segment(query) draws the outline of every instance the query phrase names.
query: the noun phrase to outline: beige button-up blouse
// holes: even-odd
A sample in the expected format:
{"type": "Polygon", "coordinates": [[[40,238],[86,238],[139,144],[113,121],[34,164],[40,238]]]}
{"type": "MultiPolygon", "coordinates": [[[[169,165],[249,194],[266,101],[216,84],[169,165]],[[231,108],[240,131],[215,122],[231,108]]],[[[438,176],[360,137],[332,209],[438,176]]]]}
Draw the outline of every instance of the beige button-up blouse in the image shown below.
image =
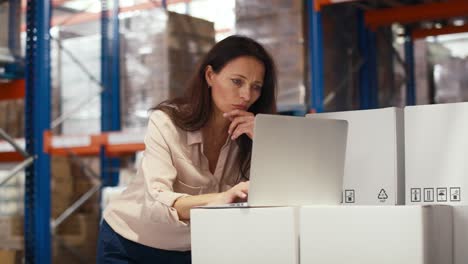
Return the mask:
{"type": "Polygon", "coordinates": [[[201,131],[188,132],[176,127],[167,114],[158,110],[151,114],[147,131],[144,142],[146,147],[136,176],[123,193],[109,204],[103,214],[104,218],[117,233],[130,240],[144,245],[161,249],[182,251],[191,250],[189,222],[181,221],[173,205],[176,199],[183,196],[203,194],[224,191],[235,185],[240,176],[238,153],[239,149],[237,143],[228,138],[221,150],[214,174],[210,172],[207,158],[203,153],[203,143],[201,131]]]}

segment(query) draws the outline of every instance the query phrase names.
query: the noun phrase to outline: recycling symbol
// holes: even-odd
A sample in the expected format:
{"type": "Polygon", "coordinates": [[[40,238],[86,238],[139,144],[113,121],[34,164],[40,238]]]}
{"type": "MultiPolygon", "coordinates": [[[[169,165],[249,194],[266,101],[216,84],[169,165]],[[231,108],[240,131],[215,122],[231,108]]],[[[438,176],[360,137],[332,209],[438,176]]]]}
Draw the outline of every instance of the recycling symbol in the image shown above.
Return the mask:
{"type": "Polygon", "coordinates": [[[387,195],[385,190],[383,189],[382,188],[378,195],[378,199],[380,200],[384,200],[388,199],[388,195],[387,195]]]}

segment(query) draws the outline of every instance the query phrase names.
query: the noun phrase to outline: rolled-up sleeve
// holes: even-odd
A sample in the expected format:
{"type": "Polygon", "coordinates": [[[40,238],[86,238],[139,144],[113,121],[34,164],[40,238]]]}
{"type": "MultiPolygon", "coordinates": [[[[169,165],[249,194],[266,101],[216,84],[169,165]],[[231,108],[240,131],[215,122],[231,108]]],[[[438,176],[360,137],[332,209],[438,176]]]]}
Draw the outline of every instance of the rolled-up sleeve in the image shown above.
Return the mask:
{"type": "Polygon", "coordinates": [[[164,122],[170,122],[165,114],[160,112],[152,114],[148,125],[147,133],[145,137],[145,149],[141,163],[140,173],[143,175],[145,184],[145,200],[146,206],[150,211],[151,219],[157,222],[168,223],[173,223],[179,225],[184,225],[188,224],[179,219],[177,211],[173,206],[175,201],[179,198],[185,196],[190,196],[187,194],[173,192],[173,186],[177,175],[177,171],[172,160],[169,144],[176,144],[175,139],[175,135],[170,135],[176,131],[169,130],[164,122]]]}

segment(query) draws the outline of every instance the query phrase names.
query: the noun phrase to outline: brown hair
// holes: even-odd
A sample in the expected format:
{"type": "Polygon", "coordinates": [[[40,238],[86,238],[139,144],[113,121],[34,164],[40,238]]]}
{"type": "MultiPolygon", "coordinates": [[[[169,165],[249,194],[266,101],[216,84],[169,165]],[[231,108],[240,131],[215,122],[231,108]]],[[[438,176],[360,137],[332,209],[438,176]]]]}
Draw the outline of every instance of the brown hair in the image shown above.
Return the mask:
{"type": "MultiPolygon", "coordinates": [[[[187,131],[193,131],[201,129],[206,123],[210,117],[213,107],[211,93],[205,78],[205,69],[210,65],[215,73],[219,73],[227,63],[239,57],[246,56],[253,57],[263,63],[265,70],[263,84],[260,96],[257,101],[247,110],[255,115],[259,113],[271,114],[276,113],[276,90],[277,82],[276,71],[273,59],[263,47],[255,41],[247,37],[234,35],[226,38],[215,45],[201,61],[196,71],[189,82],[186,90],[183,96],[167,100],[154,107],[152,110],[161,110],[168,114],[175,124],[179,127],[187,131]]],[[[246,173],[250,166],[250,162],[252,142],[248,136],[242,135],[237,140],[240,150],[240,169],[242,178],[248,179],[246,173]]]]}

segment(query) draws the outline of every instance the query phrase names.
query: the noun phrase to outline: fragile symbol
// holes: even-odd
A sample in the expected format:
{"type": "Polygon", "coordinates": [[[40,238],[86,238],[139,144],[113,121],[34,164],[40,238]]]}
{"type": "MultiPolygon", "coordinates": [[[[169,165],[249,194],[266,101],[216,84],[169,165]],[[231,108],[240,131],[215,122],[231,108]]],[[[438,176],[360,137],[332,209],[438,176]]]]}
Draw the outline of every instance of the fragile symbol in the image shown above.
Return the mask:
{"type": "MultiPolygon", "coordinates": [[[[383,189],[382,188],[378,195],[378,199],[383,200],[386,200],[388,197],[388,195],[387,195],[385,190],[383,189]]],[[[383,202],[385,201],[381,201],[383,202]]]]}
{"type": "Polygon", "coordinates": [[[440,202],[447,202],[447,188],[437,188],[437,201],[440,202]]]}
{"type": "Polygon", "coordinates": [[[353,190],[345,190],[345,203],[354,203],[355,201],[355,191],[353,190]]]}
{"type": "Polygon", "coordinates": [[[434,188],[424,188],[424,201],[427,202],[433,202],[434,200],[434,188]]]}
{"type": "Polygon", "coordinates": [[[421,188],[411,188],[411,202],[421,202],[421,188]]]}
{"type": "Polygon", "coordinates": [[[460,201],[461,199],[460,195],[461,195],[460,191],[461,193],[460,187],[451,187],[450,190],[450,200],[453,201],[460,201]]]}

